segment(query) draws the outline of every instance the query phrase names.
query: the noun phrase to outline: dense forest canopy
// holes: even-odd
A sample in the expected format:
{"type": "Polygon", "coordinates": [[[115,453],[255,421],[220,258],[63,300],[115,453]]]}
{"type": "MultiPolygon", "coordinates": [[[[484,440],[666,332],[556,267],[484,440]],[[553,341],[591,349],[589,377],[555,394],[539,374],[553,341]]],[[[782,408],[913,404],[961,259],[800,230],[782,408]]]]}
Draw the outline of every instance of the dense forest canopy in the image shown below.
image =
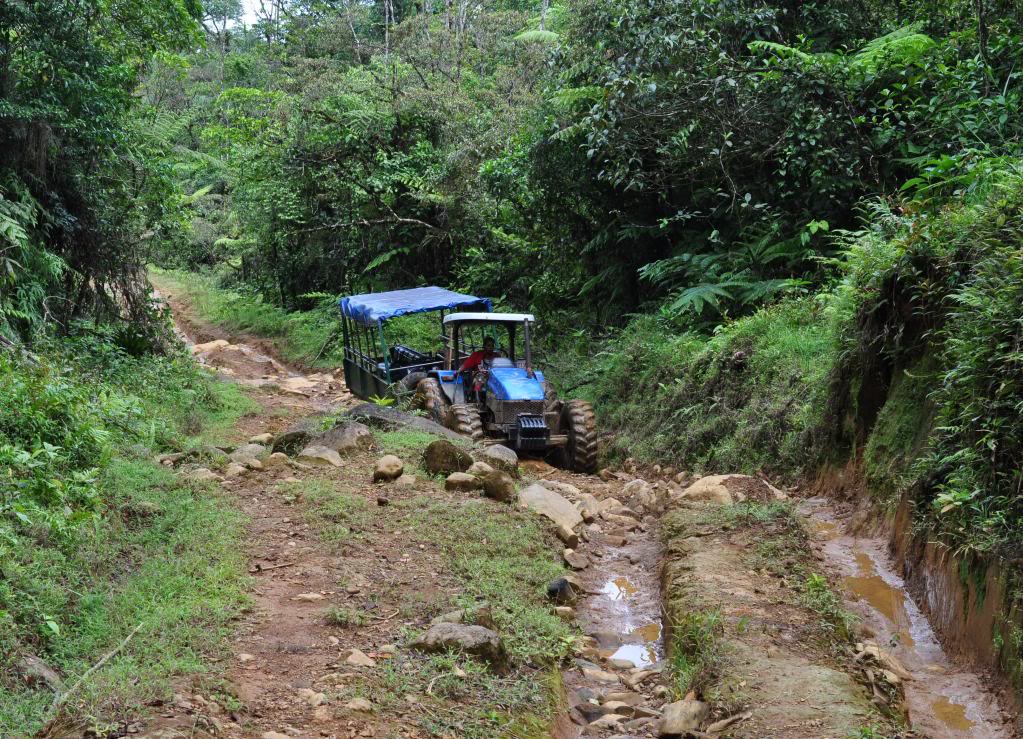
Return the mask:
{"type": "Polygon", "coordinates": [[[576,312],[587,328],[616,322],[644,305],[686,323],[715,322],[783,294],[807,290],[829,278],[820,258],[834,255],[834,231],[856,227],[858,209],[870,198],[923,202],[962,190],[1020,143],[1021,10],[1009,0],[801,3],[711,0],[522,2],[262,1],[247,27],[240,0],[31,3],[18,0],[0,10],[0,110],[2,131],[3,321],[9,333],[83,314],[142,314],[142,262],[215,267],[286,307],[301,307],[309,294],[442,281],[548,311],[576,312]]]}

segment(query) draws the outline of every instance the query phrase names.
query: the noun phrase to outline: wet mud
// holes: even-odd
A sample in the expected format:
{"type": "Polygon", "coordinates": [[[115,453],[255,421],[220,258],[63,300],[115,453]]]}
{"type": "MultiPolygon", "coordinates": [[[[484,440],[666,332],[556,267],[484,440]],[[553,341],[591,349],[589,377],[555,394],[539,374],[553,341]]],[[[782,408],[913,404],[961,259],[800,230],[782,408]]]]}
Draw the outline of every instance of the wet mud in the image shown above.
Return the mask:
{"type": "Polygon", "coordinates": [[[911,675],[904,685],[906,703],[912,728],[920,735],[936,739],[970,737],[977,739],[997,739],[1013,735],[1006,728],[1004,715],[995,696],[986,687],[980,676],[952,662],[941,646],[926,616],[907,593],[903,579],[895,572],[885,540],[879,537],[858,537],[846,533],[845,520],[825,498],[812,498],[800,503],[800,512],[804,515],[826,561],[840,574],[849,609],[858,616],[869,639],[898,659],[911,675]]]}

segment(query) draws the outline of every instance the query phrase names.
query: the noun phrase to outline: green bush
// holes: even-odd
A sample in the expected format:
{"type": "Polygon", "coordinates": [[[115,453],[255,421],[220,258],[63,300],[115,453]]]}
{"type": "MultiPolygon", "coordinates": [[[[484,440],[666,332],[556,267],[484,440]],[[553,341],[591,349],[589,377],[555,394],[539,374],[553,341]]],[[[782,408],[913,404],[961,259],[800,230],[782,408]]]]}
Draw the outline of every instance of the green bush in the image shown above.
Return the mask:
{"type": "Polygon", "coordinates": [[[597,355],[596,381],[588,389],[601,416],[602,430],[611,434],[611,454],[621,456],[632,453],[652,461],[703,471],[754,471],[764,469],[791,478],[815,459],[815,453],[824,453],[814,435],[821,426],[827,406],[828,377],[838,360],[840,345],[836,323],[823,303],[798,298],[763,310],[729,324],[712,336],[675,332],[656,317],[638,317],[597,355]]]}
{"type": "Polygon", "coordinates": [[[223,628],[240,608],[243,570],[237,550],[238,518],[214,493],[185,484],[147,459],[157,450],[183,447],[184,431],[200,424],[207,435],[219,433],[250,405],[232,387],[218,385],[185,354],[131,356],[116,343],[112,330],[85,333],[79,325],[74,336],[39,344],[37,365],[0,354],[0,736],[31,735],[53,697],[26,688],[10,669],[20,653],[28,651],[41,657],[72,681],[142,622],[138,638],[80,689],[75,699],[87,716],[102,716],[164,693],[173,674],[206,669],[204,654],[218,647],[223,628]]]}

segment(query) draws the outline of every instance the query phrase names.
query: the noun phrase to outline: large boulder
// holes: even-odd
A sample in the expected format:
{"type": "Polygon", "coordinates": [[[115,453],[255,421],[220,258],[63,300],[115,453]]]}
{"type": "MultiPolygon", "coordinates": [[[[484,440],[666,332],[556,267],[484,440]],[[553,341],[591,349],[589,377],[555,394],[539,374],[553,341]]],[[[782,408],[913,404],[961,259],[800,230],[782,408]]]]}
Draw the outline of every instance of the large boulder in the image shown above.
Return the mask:
{"type": "Polygon", "coordinates": [[[309,418],[301,421],[287,430],[276,435],[272,441],[271,452],[278,452],[294,456],[301,450],[308,446],[313,438],[319,433],[320,427],[315,418],[309,418]]]}
{"type": "Polygon", "coordinates": [[[331,465],[337,467],[341,467],[343,463],[341,457],[336,451],[320,445],[313,444],[306,447],[298,454],[298,459],[304,462],[321,465],[331,465]]]}
{"type": "Polygon", "coordinates": [[[757,477],[739,474],[727,474],[703,477],[697,480],[676,496],[677,499],[696,502],[707,502],[725,505],[748,500],[764,503],[787,499],[787,495],[767,482],[757,477]]]}
{"type": "Polygon", "coordinates": [[[663,708],[663,714],[658,731],[659,737],[668,738],[679,738],[688,736],[691,732],[698,731],[701,724],[710,711],[707,704],[701,701],[690,699],[686,699],[678,702],[666,704],[663,708]]]}
{"type": "Polygon", "coordinates": [[[342,456],[347,456],[372,447],[373,441],[372,431],[365,425],[356,421],[348,421],[312,438],[312,442],[338,452],[342,456]]]}
{"type": "Polygon", "coordinates": [[[496,471],[483,478],[483,488],[485,496],[501,502],[510,503],[515,498],[516,492],[515,482],[511,475],[506,472],[500,471],[496,471]]]}
{"type": "Polygon", "coordinates": [[[17,659],[14,666],[16,672],[26,684],[37,687],[44,686],[56,693],[62,692],[64,686],[62,679],[56,671],[35,655],[25,654],[17,659]]]}
{"type": "Polygon", "coordinates": [[[469,453],[447,440],[443,439],[437,439],[429,444],[426,448],[423,456],[425,469],[431,474],[450,474],[454,472],[465,472],[472,465],[473,460],[469,453]]]}
{"type": "Polygon", "coordinates": [[[714,475],[700,478],[685,489],[681,497],[686,500],[696,502],[705,502],[723,505],[730,505],[744,498],[733,495],[725,483],[732,475],[714,475]]]}
{"type": "Polygon", "coordinates": [[[244,465],[249,460],[254,459],[258,460],[267,455],[268,451],[267,447],[259,444],[248,443],[240,446],[230,453],[229,457],[231,461],[244,465]]]}
{"type": "Polygon", "coordinates": [[[360,421],[373,428],[387,431],[405,429],[421,431],[454,440],[459,440],[465,438],[457,433],[427,418],[401,411],[396,408],[381,406],[371,403],[364,403],[348,411],[344,414],[346,418],[360,421]]]}
{"type": "Polygon", "coordinates": [[[477,452],[476,456],[479,461],[484,462],[495,469],[506,472],[514,477],[519,476],[518,468],[519,460],[516,452],[509,448],[499,444],[495,444],[484,448],[477,452]]]}
{"type": "Polygon", "coordinates": [[[558,526],[572,529],[583,521],[581,512],[568,500],[558,493],[540,484],[532,484],[519,492],[518,500],[520,505],[548,518],[558,526]]]}
{"type": "Polygon", "coordinates": [[[373,479],[374,482],[390,482],[397,479],[403,474],[404,468],[402,460],[394,455],[389,454],[381,457],[377,462],[374,470],[373,479]]]}
{"type": "Polygon", "coordinates": [[[484,626],[442,622],[435,624],[410,644],[412,648],[423,652],[432,653],[448,651],[457,651],[475,656],[499,666],[506,663],[506,652],[498,634],[484,626]]]}

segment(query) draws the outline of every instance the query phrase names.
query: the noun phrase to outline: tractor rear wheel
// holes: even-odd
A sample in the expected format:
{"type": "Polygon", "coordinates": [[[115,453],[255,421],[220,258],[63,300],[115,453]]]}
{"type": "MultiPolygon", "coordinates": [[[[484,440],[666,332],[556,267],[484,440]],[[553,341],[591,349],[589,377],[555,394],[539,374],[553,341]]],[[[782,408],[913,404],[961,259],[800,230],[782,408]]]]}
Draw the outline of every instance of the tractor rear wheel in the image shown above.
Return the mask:
{"type": "Polygon", "coordinates": [[[484,434],[482,422],[478,409],[474,406],[462,404],[450,405],[449,428],[464,436],[468,437],[474,442],[482,441],[484,434]]]}
{"type": "Polygon", "coordinates": [[[597,468],[597,439],[595,415],[591,406],[588,402],[580,400],[572,400],[564,403],[561,415],[561,428],[568,436],[568,442],[564,450],[563,458],[565,467],[575,472],[591,474],[595,473],[597,468]]]}
{"type": "Polygon", "coordinates": [[[439,383],[435,378],[428,378],[418,381],[412,403],[412,408],[426,411],[430,419],[443,426],[448,426],[448,420],[450,416],[447,400],[439,383]]]}

